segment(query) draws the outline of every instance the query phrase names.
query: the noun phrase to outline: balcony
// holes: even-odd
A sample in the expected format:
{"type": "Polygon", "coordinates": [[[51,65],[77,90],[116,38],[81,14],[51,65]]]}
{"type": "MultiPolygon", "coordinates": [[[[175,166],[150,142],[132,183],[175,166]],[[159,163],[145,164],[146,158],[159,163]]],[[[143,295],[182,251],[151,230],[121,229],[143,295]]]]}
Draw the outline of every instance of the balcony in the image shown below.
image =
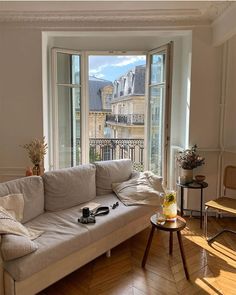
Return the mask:
{"type": "Polygon", "coordinates": [[[144,114],[126,114],[128,115],[120,114],[109,114],[111,115],[107,115],[106,120],[107,124],[108,122],[113,123],[119,124],[134,125],[144,125],[144,114]]]}
{"type": "Polygon", "coordinates": [[[90,154],[90,162],[106,160],[111,160],[127,158],[131,159],[133,163],[133,169],[139,171],[143,171],[144,167],[144,139],[127,139],[105,138],[89,138],[90,154]]]}

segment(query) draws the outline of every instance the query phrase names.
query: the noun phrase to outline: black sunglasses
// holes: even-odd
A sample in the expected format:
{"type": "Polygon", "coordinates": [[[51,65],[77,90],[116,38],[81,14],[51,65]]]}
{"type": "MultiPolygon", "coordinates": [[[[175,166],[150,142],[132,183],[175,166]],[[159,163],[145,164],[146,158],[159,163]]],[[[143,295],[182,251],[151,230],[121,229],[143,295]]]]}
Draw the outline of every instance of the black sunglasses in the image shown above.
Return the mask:
{"type": "Polygon", "coordinates": [[[118,201],[112,205],[111,208],[114,209],[119,206],[119,202],[118,201]]]}

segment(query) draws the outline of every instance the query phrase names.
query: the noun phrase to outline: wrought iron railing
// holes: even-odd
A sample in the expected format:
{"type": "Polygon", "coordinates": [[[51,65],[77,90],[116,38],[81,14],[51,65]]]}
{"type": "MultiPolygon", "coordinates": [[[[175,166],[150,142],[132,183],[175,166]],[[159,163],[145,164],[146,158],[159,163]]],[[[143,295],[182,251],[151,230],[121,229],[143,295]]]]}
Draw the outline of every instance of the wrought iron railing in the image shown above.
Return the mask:
{"type": "Polygon", "coordinates": [[[133,169],[139,171],[143,171],[144,167],[144,139],[128,139],[106,138],[89,138],[90,154],[90,162],[106,160],[110,160],[128,158],[132,160],[133,164],[133,169]]]}
{"type": "Polygon", "coordinates": [[[144,125],[144,114],[125,114],[127,115],[121,114],[109,114],[111,115],[107,115],[106,120],[108,122],[118,123],[122,124],[133,125],[144,125]]]}

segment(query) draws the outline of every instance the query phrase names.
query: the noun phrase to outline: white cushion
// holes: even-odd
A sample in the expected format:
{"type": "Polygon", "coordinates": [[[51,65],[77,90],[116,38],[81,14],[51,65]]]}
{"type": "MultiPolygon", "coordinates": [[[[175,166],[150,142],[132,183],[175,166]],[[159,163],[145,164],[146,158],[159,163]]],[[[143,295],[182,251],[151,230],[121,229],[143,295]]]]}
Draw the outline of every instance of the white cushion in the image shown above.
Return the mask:
{"type": "Polygon", "coordinates": [[[120,159],[122,160],[117,160],[105,161],[95,162],[96,168],[96,189],[97,195],[103,195],[112,193],[112,183],[117,182],[122,182],[127,180],[131,177],[132,171],[132,161],[129,159],[120,159]]]}
{"type": "Polygon", "coordinates": [[[45,209],[49,211],[55,211],[72,207],[80,204],[86,202],[90,201],[96,197],[95,173],[96,171],[95,166],[91,164],[83,165],[71,168],[61,169],[56,171],[46,172],[43,176],[44,185],[45,193],[45,209]]]}
{"type": "Polygon", "coordinates": [[[112,183],[112,187],[114,191],[121,201],[126,205],[141,205],[160,206],[163,200],[161,196],[164,192],[162,185],[162,178],[155,175],[151,172],[147,171],[142,173],[137,177],[131,178],[130,180],[120,183],[112,183]]]}
{"type": "Polygon", "coordinates": [[[10,194],[23,194],[24,200],[24,211],[22,223],[24,223],[36,217],[44,212],[44,190],[42,178],[38,176],[29,176],[31,177],[26,177],[10,181],[4,183],[0,183],[0,198],[10,194]]]}

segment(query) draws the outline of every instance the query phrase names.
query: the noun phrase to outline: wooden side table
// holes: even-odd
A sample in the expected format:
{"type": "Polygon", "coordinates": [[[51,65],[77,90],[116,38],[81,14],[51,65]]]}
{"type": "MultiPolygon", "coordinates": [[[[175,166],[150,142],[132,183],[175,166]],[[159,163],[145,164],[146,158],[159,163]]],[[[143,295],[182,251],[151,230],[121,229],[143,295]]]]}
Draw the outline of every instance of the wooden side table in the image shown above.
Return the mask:
{"type": "Polygon", "coordinates": [[[184,190],[184,188],[189,189],[196,189],[200,190],[200,228],[202,228],[203,212],[203,189],[207,188],[208,187],[208,183],[204,182],[198,182],[194,181],[191,183],[187,184],[183,184],[177,183],[177,184],[181,189],[181,202],[180,215],[183,216],[183,211],[187,209],[185,209],[183,208],[184,190]]]}
{"type": "Polygon", "coordinates": [[[183,246],[181,234],[181,230],[185,228],[186,224],[186,222],[182,217],[178,216],[176,221],[174,222],[167,221],[162,225],[157,223],[157,218],[156,214],[151,217],[150,221],[152,225],[151,231],[149,237],[145,252],[143,258],[142,263],[142,267],[144,268],[146,263],[149,252],[151,245],[155,229],[160,230],[166,231],[170,233],[169,244],[169,254],[172,255],[173,249],[173,232],[177,232],[178,241],[180,249],[183,265],[185,273],[186,279],[189,280],[189,276],[187,268],[186,260],[183,246]]]}

